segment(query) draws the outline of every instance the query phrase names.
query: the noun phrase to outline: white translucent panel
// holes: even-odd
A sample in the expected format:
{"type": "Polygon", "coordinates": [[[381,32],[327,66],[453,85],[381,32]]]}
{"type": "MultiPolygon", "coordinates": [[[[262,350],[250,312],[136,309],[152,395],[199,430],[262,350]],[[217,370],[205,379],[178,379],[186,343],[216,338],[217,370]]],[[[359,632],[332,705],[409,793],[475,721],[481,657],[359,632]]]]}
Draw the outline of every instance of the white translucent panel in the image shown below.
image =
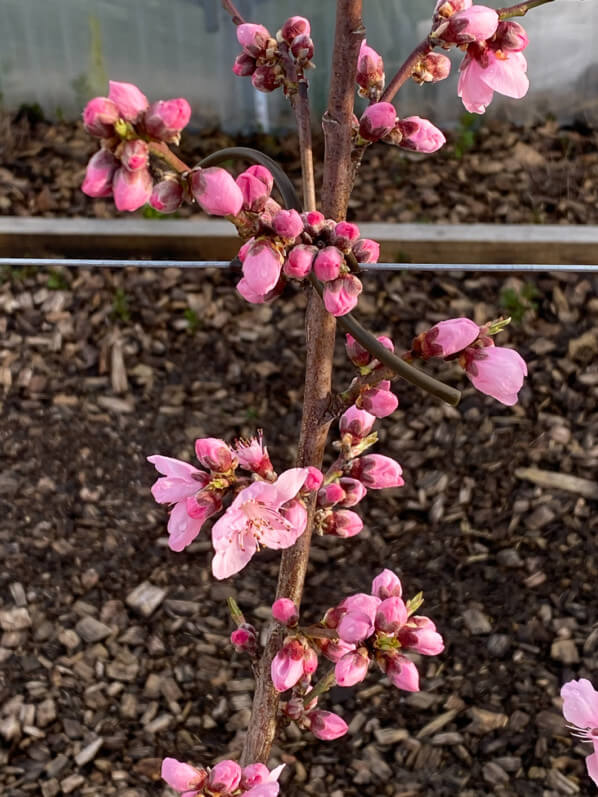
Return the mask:
{"type": "MultiPolygon", "coordinates": [[[[279,93],[258,96],[247,79],[236,78],[230,70],[237,48],[233,23],[221,8],[220,0],[0,0],[0,90],[4,106],[13,109],[24,103],[39,103],[48,115],[76,116],[89,96],[106,93],[107,78],[137,83],[151,99],[185,95],[193,104],[195,125],[214,121],[230,131],[288,127],[291,121],[290,111],[279,93]]],[[[598,123],[598,52],[595,46],[598,30],[598,3],[594,0],[562,0],[532,11],[523,21],[531,39],[527,52],[531,90],[524,102],[496,98],[491,107],[492,113],[505,114],[515,121],[526,122],[550,113],[565,121],[581,117],[598,123]]],[[[368,42],[383,55],[389,77],[417,42],[425,36],[435,0],[363,0],[368,42]]],[[[311,93],[316,115],[322,112],[326,99],[326,83],[334,30],[335,0],[237,0],[238,7],[248,20],[263,22],[273,33],[288,16],[299,12],[311,18],[318,69],[311,74],[311,93]]],[[[464,110],[456,96],[457,67],[462,54],[455,52],[453,75],[441,85],[420,87],[409,83],[396,100],[400,115],[420,113],[444,127],[457,121],[464,110]]],[[[498,8],[503,3],[487,0],[487,4],[498,8]]]]}

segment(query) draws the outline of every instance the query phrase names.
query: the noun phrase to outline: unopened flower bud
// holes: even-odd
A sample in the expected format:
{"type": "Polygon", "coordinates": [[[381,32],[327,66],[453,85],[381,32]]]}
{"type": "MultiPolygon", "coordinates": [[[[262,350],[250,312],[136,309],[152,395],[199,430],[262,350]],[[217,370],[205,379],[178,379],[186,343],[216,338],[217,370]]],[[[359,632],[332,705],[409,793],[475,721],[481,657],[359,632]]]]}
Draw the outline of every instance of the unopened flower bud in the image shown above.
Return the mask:
{"type": "Polygon", "coordinates": [[[204,769],[198,769],[186,763],[180,762],[176,759],[167,757],[162,761],[161,772],[162,779],[172,788],[176,791],[187,794],[192,793],[199,794],[203,789],[208,779],[208,772],[204,769]]]}
{"type": "Polygon", "coordinates": [[[527,365],[521,356],[514,350],[501,347],[491,346],[482,348],[470,347],[465,350],[462,357],[467,375],[476,389],[508,406],[514,405],[517,401],[519,391],[527,374],[527,365]]]}
{"type": "Polygon", "coordinates": [[[321,507],[330,507],[341,501],[345,498],[345,493],[344,491],[338,482],[333,482],[322,487],[318,492],[317,505],[321,507]]]}
{"type": "Polygon", "coordinates": [[[352,444],[354,445],[369,435],[376,420],[375,416],[364,410],[352,405],[342,415],[339,423],[339,427],[341,436],[350,435],[352,444]]]}
{"type": "Polygon", "coordinates": [[[363,139],[374,142],[379,140],[390,132],[393,128],[396,122],[397,118],[396,110],[392,104],[387,102],[377,102],[367,107],[360,119],[359,133],[363,139]]]}
{"type": "Polygon", "coordinates": [[[343,656],[336,664],[335,669],[335,679],[337,684],[342,687],[350,687],[364,680],[367,674],[369,666],[369,658],[365,649],[361,648],[343,656]]]}
{"type": "Polygon", "coordinates": [[[323,299],[326,310],[334,316],[341,317],[352,311],[358,302],[358,298],[362,291],[363,287],[361,282],[354,274],[345,274],[335,280],[326,283],[324,287],[323,299]]]}
{"type": "Polygon", "coordinates": [[[222,509],[222,501],[219,493],[203,489],[194,495],[186,497],[186,511],[189,517],[203,522],[218,512],[222,509]]]}
{"type": "Polygon", "coordinates": [[[344,641],[350,643],[359,643],[370,637],[374,632],[375,628],[372,619],[369,614],[356,608],[355,610],[346,612],[342,617],[337,627],[337,631],[340,638],[344,641]]]}
{"type": "Polygon", "coordinates": [[[493,40],[493,47],[501,50],[515,52],[520,52],[526,48],[529,43],[529,38],[523,26],[512,20],[506,20],[499,23],[496,33],[493,40]]]}
{"type": "Polygon", "coordinates": [[[295,604],[293,601],[287,598],[279,598],[272,605],[272,614],[275,620],[285,626],[293,626],[297,624],[299,617],[299,613],[295,604]]]}
{"type": "Polygon", "coordinates": [[[243,261],[243,274],[249,286],[256,292],[264,295],[274,288],[279,280],[282,263],[280,254],[267,239],[258,239],[252,244],[243,261]]]}
{"type": "Polygon", "coordinates": [[[318,211],[312,211],[301,214],[305,226],[305,230],[312,236],[318,235],[324,227],[326,220],[323,214],[318,211]]]}
{"type": "Polygon", "coordinates": [[[309,35],[311,31],[309,22],[306,18],[299,16],[293,16],[286,20],[283,25],[280,32],[282,39],[290,45],[296,37],[304,34],[309,35]]]}
{"type": "Polygon", "coordinates": [[[371,591],[372,595],[376,596],[382,600],[395,596],[400,598],[402,594],[402,588],[400,580],[396,574],[388,569],[384,569],[379,575],[375,577],[372,583],[371,591]]]}
{"type": "Polygon", "coordinates": [[[435,10],[435,14],[446,17],[448,17],[459,11],[465,10],[471,8],[474,0],[437,0],[435,10]]]}
{"type": "Polygon", "coordinates": [[[341,267],[344,263],[344,256],[336,246],[328,246],[319,251],[314,261],[313,266],[314,273],[318,279],[325,283],[336,279],[340,276],[341,267]]]}
{"type": "Polygon", "coordinates": [[[147,168],[143,168],[133,172],[121,167],[116,171],[113,182],[113,191],[115,204],[118,210],[123,211],[134,211],[146,204],[149,200],[152,193],[153,185],[151,176],[147,168]]]}
{"type": "Polygon", "coordinates": [[[374,388],[370,388],[361,393],[358,402],[360,407],[373,415],[377,418],[383,418],[393,413],[396,409],[399,403],[398,398],[389,390],[390,382],[384,382],[374,388]]]}
{"type": "Polygon", "coordinates": [[[262,92],[266,93],[276,90],[283,82],[283,75],[278,67],[265,65],[257,67],[251,77],[251,81],[254,88],[262,92]]]}
{"type": "Polygon", "coordinates": [[[400,143],[401,147],[410,150],[425,153],[432,153],[437,151],[446,143],[446,139],[443,133],[434,125],[429,120],[416,116],[400,119],[396,126],[400,131],[402,137],[400,143]]]}
{"type": "Polygon", "coordinates": [[[324,526],[324,533],[333,536],[345,539],[355,536],[360,533],[363,528],[363,521],[356,513],[346,509],[334,509],[326,519],[324,526]]]}
{"type": "Polygon", "coordinates": [[[252,656],[256,654],[257,650],[257,631],[252,625],[245,623],[231,633],[231,642],[240,653],[246,653],[252,656]]]}
{"type": "Polygon", "coordinates": [[[313,57],[315,48],[313,41],[308,34],[302,34],[294,38],[290,46],[291,52],[298,62],[308,62],[313,57]]]}
{"type": "Polygon", "coordinates": [[[237,26],[236,31],[237,39],[246,54],[256,58],[264,53],[268,46],[271,39],[270,33],[263,25],[248,23],[244,23],[237,26]]]}
{"type": "Polygon", "coordinates": [[[358,457],[351,464],[348,475],[361,481],[367,489],[379,489],[402,486],[404,483],[402,476],[402,468],[396,461],[388,457],[377,454],[371,454],[358,457]]]}
{"type": "Polygon", "coordinates": [[[275,231],[280,237],[292,240],[299,236],[303,231],[303,223],[299,214],[295,209],[289,210],[282,210],[272,219],[272,225],[275,231]]]}
{"type": "Polygon", "coordinates": [[[367,490],[360,481],[357,480],[350,477],[343,477],[338,481],[344,491],[345,496],[339,504],[344,508],[349,508],[358,504],[367,494],[367,490]]]}
{"type": "Polygon", "coordinates": [[[223,216],[231,215],[236,217],[241,210],[243,203],[243,194],[231,175],[223,169],[218,167],[210,167],[205,169],[201,168],[194,169],[191,173],[190,182],[191,191],[195,199],[205,212],[212,215],[223,216]]]}
{"type": "Polygon", "coordinates": [[[243,196],[243,205],[245,209],[254,212],[261,212],[264,208],[267,200],[270,194],[270,189],[264,181],[247,169],[236,178],[236,183],[239,187],[243,196]]]}
{"type": "Polygon", "coordinates": [[[412,351],[424,360],[433,357],[448,357],[462,351],[473,343],[479,336],[481,328],[470,319],[462,317],[439,322],[413,340],[412,351]]]}
{"type": "Polygon", "coordinates": [[[408,624],[399,632],[398,637],[400,643],[403,648],[410,649],[423,655],[437,655],[444,650],[444,642],[442,636],[437,632],[435,624],[429,618],[421,616],[414,616],[409,619],[408,624]]]}
{"type": "Polygon", "coordinates": [[[394,634],[406,623],[408,618],[407,609],[402,599],[396,595],[385,599],[381,602],[376,611],[375,624],[376,629],[388,634],[394,634]]]}
{"type": "Polygon", "coordinates": [[[357,66],[356,81],[359,86],[363,96],[368,96],[375,99],[380,95],[384,87],[384,65],[383,60],[377,52],[366,44],[365,38],[361,44],[357,66]]]}
{"type": "Polygon", "coordinates": [[[358,241],[360,236],[359,227],[355,224],[345,221],[341,221],[335,225],[334,232],[334,242],[335,246],[345,252],[350,252],[353,245],[358,241]]]}
{"type": "Polygon", "coordinates": [[[149,202],[152,207],[157,211],[163,213],[170,213],[174,212],[182,205],[183,199],[183,189],[179,181],[175,179],[165,179],[154,185],[149,202]]]}
{"type": "Polygon", "coordinates": [[[417,83],[434,83],[445,79],[449,76],[451,68],[451,62],[449,58],[443,54],[431,52],[421,59],[413,68],[412,77],[417,83]]]}
{"type": "Polygon", "coordinates": [[[247,791],[260,784],[268,782],[270,779],[270,770],[263,764],[258,762],[247,766],[242,769],[242,776],[240,786],[243,791],[247,791]]]}
{"type": "Polygon", "coordinates": [[[358,367],[363,367],[369,364],[372,359],[372,354],[353,338],[348,332],[345,337],[345,347],[347,355],[353,364],[358,367]]]}
{"type": "Polygon", "coordinates": [[[130,122],[136,122],[138,118],[145,110],[149,104],[147,97],[142,93],[138,87],[132,84],[123,82],[109,81],[109,99],[115,103],[118,109],[120,117],[130,122]]]}
{"type": "Polygon", "coordinates": [[[240,76],[248,76],[252,75],[256,68],[256,59],[246,53],[242,52],[235,59],[232,70],[235,75],[240,76]]]}
{"type": "Polygon", "coordinates": [[[202,466],[209,470],[219,473],[224,473],[230,471],[237,463],[236,458],[227,444],[222,440],[215,438],[200,438],[195,441],[195,452],[198,460],[202,466]]]}
{"type": "Polygon", "coordinates": [[[310,729],[313,735],[320,740],[334,740],[339,738],[346,734],[348,730],[348,726],[341,717],[331,712],[317,709],[309,713],[310,729]]]}
{"type": "Polygon", "coordinates": [[[352,247],[352,251],[356,259],[360,263],[375,263],[378,261],[380,252],[380,246],[376,241],[365,238],[361,238],[354,243],[352,247]]]}
{"type": "Polygon", "coordinates": [[[87,165],[85,177],[82,186],[82,191],[89,196],[94,197],[106,197],[112,194],[113,177],[118,167],[119,163],[112,153],[109,150],[101,149],[92,156],[87,165]]]}
{"type": "Polygon", "coordinates": [[[101,138],[107,138],[114,135],[114,123],[119,119],[119,112],[115,103],[107,97],[96,97],[88,102],[83,112],[83,122],[86,129],[91,135],[101,138]]]}
{"type": "Polygon", "coordinates": [[[277,691],[283,692],[297,684],[304,674],[304,667],[303,663],[304,659],[305,649],[299,640],[290,637],[284,644],[273,659],[271,667],[271,675],[274,686],[277,691]]]}
{"type": "Polygon", "coordinates": [[[305,481],[304,486],[308,491],[315,491],[319,489],[323,481],[323,475],[321,471],[317,468],[313,466],[307,466],[308,474],[305,481]]]}
{"type": "Polygon", "coordinates": [[[146,131],[153,137],[166,142],[178,142],[180,133],[189,122],[191,115],[191,108],[187,100],[183,98],[177,98],[168,100],[163,100],[152,103],[144,113],[144,123],[146,131]]]}
{"type": "Polygon", "coordinates": [[[317,670],[318,664],[318,656],[315,650],[310,646],[306,646],[303,659],[303,669],[304,675],[309,677],[317,670]]]}
{"type": "Polygon", "coordinates": [[[317,247],[303,244],[300,244],[293,247],[288,254],[283,267],[283,271],[287,276],[302,279],[311,272],[314,259],[318,251],[317,247]]]}
{"type": "Polygon", "coordinates": [[[458,12],[450,16],[447,22],[443,22],[432,30],[431,36],[444,46],[469,44],[477,41],[482,42],[491,38],[497,30],[499,19],[497,12],[490,8],[480,5],[473,5],[469,8],[458,12]]]}
{"type": "Polygon", "coordinates": [[[384,666],[384,670],[393,685],[398,688],[406,691],[415,692],[419,691],[419,674],[416,665],[406,657],[400,654],[396,653],[385,657],[384,666]]]}
{"type": "Polygon", "coordinates": [[[120,158],[123,166],[130,171],[136,171],[140,169],[146,168],[149,162],[149,148],[147,143],[139,139],[124,142],[120,151],[120,158]]]}

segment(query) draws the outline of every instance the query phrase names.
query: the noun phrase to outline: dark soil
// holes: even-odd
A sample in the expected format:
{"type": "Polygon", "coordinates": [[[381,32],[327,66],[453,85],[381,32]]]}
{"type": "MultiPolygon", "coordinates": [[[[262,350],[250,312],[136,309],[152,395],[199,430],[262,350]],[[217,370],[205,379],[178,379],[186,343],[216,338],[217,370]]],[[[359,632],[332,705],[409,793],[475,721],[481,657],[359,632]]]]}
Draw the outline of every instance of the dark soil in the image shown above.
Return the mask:
{"type": "MultiPolygon", "coordinates": [[[[191,460],[195,437],[211,435],[231,439],[263,427],[277,469],[292,465],[301,405],[304,294],[291,290],[271,306],[248,306],[237,296],[231,274],[130,271],[6,272],[0,291],[0,387],[2,394],[0,505],[0,737],[0,792],[11,797],[60,794],[135,797],[167,795],[158,775],[161,756],[170,755],[204,765],[239,752],[251,705],[252,682],[246,660],[231,652],[225,598],[233,593],[249,619],[260,626],[268,616],[280,557],[264,551],[235,579],[220,584],[211,578],[209,533],[204,532],[186,553],[174,554],[166,548],[166,510],[154,503],[148,490],[156,475],[145,456],[157,452],[191,460]],[[154,588],[156,607],[146,618],[131,593],[145,581],[154,588]]],[[[375,573],[388,566],[400,573],[407,596],[424,589],[425,609],[448,640],[445,654],[421,660],[422,692],[410,695],[392,688],[375,671],[358,687],[334,691],[322,705],[344,715],[351,729],[343,741],[324,743],[291,728],[274,750],[273,761],[285,761],[282,795],[473,797],[488,794],[548,797],[593,792],[582,757],[590,751],[571,740],[560,715],[559,688],[566,679],[598,676],[598,519],[596,500],[598,455],[598,277],[580,275],[538,275],[534,291],[518,280],[456,273],[448,276],[368,276],[359,316],[406,348],[414,334],[446,316],[467,315],[481,322],[508,310],[524,318],[502,335],[501,344],[516,345],[529,363],[530,375],[518,405],[510,410],[475,392],[452,365],[443,368],[444,378],[466,389],[459,409],[445,407],[399,382],[400,410],[380,425],[379,452],[396,456],[405,470],[406,487],[374,494],[361,508],[366,529],[352,540],[316,539],[307,585],[306,619],[314,619],[349,592],[366,590],[375,573]],[[537,470],[560,474],[562,489],[540,487],[537,470]]],[[[41,151],[15,160],[18,180],[39,160],[47,170],[33,192],[22,185],[22,213],[42,212],[32,203],[44,186],[62,214],[81,175],[65,173],[71,189],[47,183],[52,157],[41,151]]],[[[341,390],[352,376],[339,340],[335,384],[341,390]]],[[[94,208],[78,193],[71,212],[94,208]]],[[[433,207],[445,208],[444,194],[433,207]]],[[[582,169],[583,157],[569,167],[582,169]]]]}
{"type": "MultiPolygon", "coordinates": [[[[466,116],[458,130],[448,133],[449,145],[434,156],[421,156],[383,145],[368,149],[350,207],[350,215],[357,220],[402,222],[499,223],[598,223],[598,131],[583,126],[565,129],[552,120],[529,128],[519,128],[512,124],[466,116]]],[[[91,200],[80,191],[86,164],[99,145],[76,123],[51,124],[33,120],[23,111],[17,120],[0,115],[0,214],[17,215],[112,217],[118,215],[111,200],[91,200]]],[[[219,148],[236,144],[254,146],[278,160],[299,185],[298,141],[292,134],[280,138],[266,134],[245,140],[232,138],[214,129],[183,137],[182,157],[191,164],[219,148]]],[[[197,214],[197,208],[185,207],[177,213],[181,217],[197,214]]],[[[322,141],[316,136],[316,155],[321,154],[322,141]]]]}

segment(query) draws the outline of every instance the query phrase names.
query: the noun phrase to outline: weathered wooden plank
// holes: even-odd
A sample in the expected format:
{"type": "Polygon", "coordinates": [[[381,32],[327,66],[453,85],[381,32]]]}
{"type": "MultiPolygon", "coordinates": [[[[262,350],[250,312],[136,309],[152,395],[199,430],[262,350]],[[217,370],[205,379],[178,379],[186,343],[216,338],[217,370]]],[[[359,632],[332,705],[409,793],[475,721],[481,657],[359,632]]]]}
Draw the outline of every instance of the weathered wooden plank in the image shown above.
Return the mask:
{"type": "MultiPolygon", "coordinates": [[[[112,220],[0,217],[0,256],[40,257],[54,255],[73,257],[133,257],[195,259],[226,259],[234,256],[239,248],[233,225],[224,220],[171,220],[119,219],[112,220]]],[[[598,264],[598,226],[530,225],[423,225],[366,223],[359,225],[363,235],[381,243],[381,261],[392,262],[448,263],[520,263],[569,264],[573,265],[598,264]]]]}

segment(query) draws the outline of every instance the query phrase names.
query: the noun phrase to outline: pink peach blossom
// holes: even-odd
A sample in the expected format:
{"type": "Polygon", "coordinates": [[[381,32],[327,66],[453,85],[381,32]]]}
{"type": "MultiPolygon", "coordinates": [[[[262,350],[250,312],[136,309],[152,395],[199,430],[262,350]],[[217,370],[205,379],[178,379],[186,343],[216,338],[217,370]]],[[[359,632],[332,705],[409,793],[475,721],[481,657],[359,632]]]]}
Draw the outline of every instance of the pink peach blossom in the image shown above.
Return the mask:
{"type": "Polygon", "coordinates": [[[352,405],[342,415],[339,422],[339,428],[341,436],[349,435],[351,438],[351,443],[355,445],[370,434],[376,419],[374,415],[364,409],[360,409],[356,405],[352,405]]]}
{"type": "Polygon", "coordinates": [[[243,198],[243,207],[248,210],[254,212],[259,212],[263,209],[270,194],[270,189],[266,183],[257,176],[248,170],[236,177],[236,182],[242,192],[243,198]]]}
{"type": "Polygon", "coordinates": [[[461,45],[484,41],[491,38],[496,32],[499,21],[499,16],[495,10],[481,5],[473,5],[468,8],[457,12],[450,16],[448,23],[442,23],[431,35],[444,45],[461,45]]]}
{"type": "Polygon", "coordinates": [[[273,473],[273,467],[267,449],[263,441],[263,432],[259,430],[256,436],[248,440],[242,439],[235,441],[234,450],[239,463],[240,467],[258,474],[263,478],[269,478],[273,473]]]}
{"type": "Polygon", "coordinates": [[[208,774],[205,769],[198,769],[188,764],[181,762],[176,759],[167,757],[162,761],[161,772],[161,776],[164,781],[176,791],[179,791],[185,797],[195,797],[195,795],[200,795],[207,780],[208,774]]]}
{"type": "Polygon", "coordinates": [[[420,690],[419,683],[419,674],[416,665],[409,659],[401,654],[396,653],[385,658],[385,671],[392,684],[396,687],[405,691],[416,692],[420,690]]]}
{"type": "Polygon", "coordinates": [[[375,628],[387,634],[396,634],[399,629],[407,622],[408,617],[406,605],[400,597],[396,596],[392,596],[384,599],[377,608],[375,619],[375,628]]]}
{"type": "Polygon", "coordinates": [[[277,549],[290,547],[303,532],[306,525],[296,527],[281,514],[281,507],[295,497],[303,485],[307,476],[307,468],[295,468],[284,472],[274,483],[256,482],[241,491],[224,514],[212,527],[212,540],[216,553],[212,562],[213,575],[218,579],[224,579],[241,570],[250,560],[258,548],[258,544],[277,549]]]}
{"type": "Polygon", "coordinates": [[[152,178],[147,168],[142,168],[132,172],[122,166],[116,171],[113,181],[113,192],[115,205],[119,211],[135,211],[147,203],[151,197],[153,186],[152,178]]]}
{"type": "Polygon", "coordinates": [[[200,438],[195,441],[195,450],[196,456],[201,465],[208,470],[214,471],[220,473],[230,471],[237,463],[236,457],[227,444],[222,440],[215,438],[200,438]]]}
{"type": "Polygon", "coordinates": [[[146,110],[149,104],[147,97],[142,93],[138,87],[132,84],[123,82],[109,81],[109,99],[114,102],[118,109],[120,116],[125,120],[131,122],[136,122],[141,113],[146,110]]]}
{"type": "Polygon", "coordinates": [[[561,689],[561,696],[563,700],[563,713],[566,720],[573,728],[573,734],[583,741],[592,743],[594,748],[593,753],[586,757],[586,765],[588,773],[594,783],[598,786],[598,693],[589,680],[585,679],[568,681],[561,689]]]}
{"type": "Polygon", "coordinates": [[[311,31],[309,20],[301,16],[292,16],[283,23],[280,33],[283,40],[289,44],[298,36],[303,35],[309,35],[311,31]]]}
{"type": "Polygon", "coordinates": [[[448,357],[460,352],[469,346],[479,337],[480,329],[471,319],[460,317],[439,322],[425,332],[420,335],[413,341],[412,348],[415,353],[424,359],[428,359],[432,357],[448,357]]]}
{"type": "Polygon", "coordinates": [[[114,135],[114,123],[119,119],[119,112],[115,103],[107,97],[96,97],[88,102],[83,112],[83,121],[85,128],[91,135],[101,138],[108,138],[114,135]]]}
{"type": "Polygon", "coordinates": [[[271,665],[271,676],[275,689],[279,692],[283,692],[295,686],[304,675],[304,659],[306,650],[299,640],[295,639],[288,639],[277,653],[274,658],[271,665]]]}
{"type": "Polygon", "coordinates": [[[192,170],[190,181],[191,192],[198,203],[206,213],[219,216],[238,215],[243,205],[243,194],[233,178],[226,170],[218,167],[210,167],[205,169],[199,168],[192,170]]]}
{"type": "Polygon", "coordinates": [[[215,765],[209,772],[208,783],[211,790],[228,794],[234,792],[239,785],[241,778],[242,772],[241,768],[237,762],[230,760],[223,760],[215,765]]]}
{"type": "Polygon", "coordinates": [[[256,90],[266,93],[272,92],[283,83],[283,73],[279,66],[259,65],[255,70],[251,76],[251,83],[256,90]]]}
{"type": "Polygon", "coordinates": [[[252,75],[256,68],[256,59],[244,52],[241,52],[235,59],[232,70],[235,75],[240,76],[248,76],[252,75]]]}
{"type": "Polygon", "coordinates": [[[341,221],[334,226],[334,240],[335,246],[345,252],[350,252],[353,245],[355,243],[359,240],[360,236],[359,228],[356,224],[345,221],[341,221]]]}
{"type": "Polygon", "coordinates": [[[338,482],[333,482],[324,486],[318,491],[317,504],[322,507],[331,507],[345,498],[345,493],[344,491],[338,482]]]}
{"type": "Polygon", "coordinates": [[[435,624],[428,617],[418,616],[412,616],[404,626],[400,630],[398,634],[398,638],[403,648],[409,649],[424,655],[437,655],[444,650],[444,642],[442,636],[437,632],[435,624]]]}
{"type": "Polygon", "coordinates": [[[361,281],[354,274],[345,274],[338,278],[325,284],[323,295],[324,304],[327,311],[336,317],[341,317],[353,310],[357,303],[363,288],[361,281]]]}
{"type": "Polygon", "coordinates": [[[301,214],[304,222],[306,232],[313,236],[319,234],[324,227],[326,222],[324,215],[318,211],[312,211],[301,214]]]}
{"type": "Polygon", "coordinates": [[[241,653],[246,653],[251,656],[255,656],[257,652],[257,646],[258,638],[256,629],[250,624],[244,623],[231,633],[230,639],[236,650],[241,653]]]}
{"type": "Polygon", "coordinates": [[[526,74],[527,62],[524,55],[518,51],[495,51],[489,48],[481,49],[474,45],[468,48],[467,54],[461,65],[458,87],[458,94],[467,110],[472,113],[483,114],[492,100],[495,91],[508,97],[520,99],[528,92],[529,82],[526,74]]]}
{"type": "Polygon", "coordinates": [[[360,533],[363,528],[363,521],[356,513],[346,509],[337,509],[332,512],[325,522],[325,533],[334,536],[341,538],[349,538],[355,536],[360,533]]]}
{"type": "Polygon", "coordinates": [[[368,412],[380,419],[389,416],[397,409],[399,402],[398,398],[390,390],[390,382],[386,380],[376,387],[368,389],[361,393],[359,400],[359,405],[368,412]]]}
{"type": "Polygon", "coordinates": [[[105,197],[111,195],[114,175],[118,167],[119,163],[110,151],[102,148],[92,156],[87,165],[85,177],[84,181],[81,187],[83,192],[89,196],[94,197],[105,197]]]}
{"type": "Polygon", "coordinates": [[[374,263],[378,262],[380,251],[380,246],[376,241],[369,239],[363,238],[358,240],[353,244],[352,251],[355,257],[359,263],[374,263]]]}
{"type": "Polygon", "coordinates": [[[426,55],[415,67],[412,77],[419,83],[432,83],[439,82],[445,79],[449,76],[451,69],[451,62],[449,58],[442,54],[433,52],[426,55]]]}
{"type": "Polygon", "coordinates": [[[266,300],[266,295],[255,291],[249,284],[245,278],[242,278],[237,284],[236,288],[240,295],[247,301],[253,304],[263,304],[266,300]]]}
{"type": "Polygon", "coordinates": [[[339,505],[345,508],[349,508],[356,505],[367,495],[367,491],[360,481],[349,477],[343,477],[338,481],[345,494],[339,505]]]}
{"type": "Polygon", "coordinates": [[[367,45],[365,38],[361,43],[357,66],[356,81],[363,95],[368,97],[371,93],[376,97],[381,93],[384,86],[385,75],[383,59],[374,49],[367,45]]]}
{"type": "Polygon", "coordinates": [[[518,399],[518,393],[527,374],[527,366],[524,360],[514,349],[492,346],[481,348],[473,347],[465,350],[463,356],[467,375],[476,389],[494,398],[505,405],[510,406],[514,405],[518,399]]]}
{"type": "Polygon", "coordinates": [[[310,491],[315,491],[319,489],[323,481],[324,477],[323,473],[317,468],[313,466],[310,466],[306,469],[308,470],[308,474],[305,481],[304,488],[310,491]]]}
{"type": "Polygon", "coordinates": [[[313,56],[315,51],[314,42],[308,34],[300,34],[291,42],[290,49],[292,54],[298,62],[306,63],[310,61],[313,56]]]}
{"type": "Polygon", "coordinates": [[[208,474],[183,461],[176,459],[159,455],[153,455],[146,458],[162,476],[153,484],[151,491],[154,498],[158,503],[176,503],[183,500],[192,495],[208,484],[209,480],[208,474]]]}

